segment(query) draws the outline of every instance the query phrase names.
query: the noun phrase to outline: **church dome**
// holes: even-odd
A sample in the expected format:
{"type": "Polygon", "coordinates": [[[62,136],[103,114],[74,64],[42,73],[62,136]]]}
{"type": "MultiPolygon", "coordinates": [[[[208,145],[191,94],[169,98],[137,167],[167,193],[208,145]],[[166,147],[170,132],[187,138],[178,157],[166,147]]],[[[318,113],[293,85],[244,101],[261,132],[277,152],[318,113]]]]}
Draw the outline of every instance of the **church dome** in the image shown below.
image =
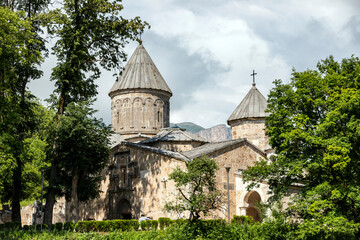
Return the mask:
{"type": "Polygon", "coordinates": [[[114,84],[109,93],[110,96],[115,95],[119,92],[129,90],[148,90],[146,89],[158,90],[166,92],[171,96],[173,94],[162,76],[143,45],[140,43],[126,65],[124,70],[117,80],[114,84]]]}
{"type": "Polygon", "coordinates": [[[267,101],[266,99],[260,92],[256,87],[255,82],[252,87],[245,97],[244,98],[236,108],[227,120],[230,126],[230,122],[243,119],[249,119],[264,118],[268,116],[270,114],[265,112],[265,111],[267,107],[267,101]]]}
{"type": "Polygon", "coordinates": [[[113,130],[121,135],[126,139],[132,138],[135,136],[155,136],[159,130],[165,127],[169,127],[170,104],[169,99],[173,94],[149,55],[142,44],[139,44],[126,65],[124,70],[114,84],[109,93],[111,100],[111,120],[113,130]]]}

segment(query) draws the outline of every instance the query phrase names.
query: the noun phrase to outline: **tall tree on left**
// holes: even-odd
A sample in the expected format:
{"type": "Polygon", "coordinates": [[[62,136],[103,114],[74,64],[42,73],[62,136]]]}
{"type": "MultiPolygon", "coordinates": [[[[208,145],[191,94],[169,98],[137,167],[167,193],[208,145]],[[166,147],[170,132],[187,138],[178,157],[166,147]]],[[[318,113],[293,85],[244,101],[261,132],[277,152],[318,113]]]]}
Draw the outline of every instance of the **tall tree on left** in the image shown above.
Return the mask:
{"type": "MultiPolygon", "coordinates": [[[[136,40],[138,35],[149,25],[138,17],[131,19],[125,19],[118,14],[123,8],[120,0],[63,0],[61,9],[56,9],[50,12],[48,16],[48,32],[57,39],[56,45],[52,48],[58,60],[57,64],[52,73],[51,78],[55,83],[55,91],[53,97],[55,106],[57,110],[56,125],[57,130],[61,127],[61,119],[70,103],[93,100],[97,93],[95,81],[100,75],[100,67],[110,71],[120,67],[122,62],[126,59],[126,55],[123,49],[126,43],[130,40],[136,40]]],[[[60,142],[59,135],[55,135],[54,138],[51,157],[51,166],[49,182],[49,187],[47,192],[44,221],[47,225],[52,223],[53,208],[60,186],[57,181],[57,175],[60,164],[60,157],[62,153],[58,151],[60,142]]],[[[75,191],[76,186],[72,187],[75,191]]]]}
{"type": "Polygon", "coordinates": [[[34,106],[33,96],[27,90],[27,84],[32,80],[39,78],[42,73],[37,67],[43,62],[43,55],[46,51],[44,42],[40,35],[39,21],[37,17],[40,12],[46,8],[47,2],[42,0],[36,1],[27,0],[25,1],[1,1],[0,12],[0,104],[0,140],[1,144],[0,151],[0,159],[2,164],[2,170],[6,171],[10,176],[12,188],[11,202],[12,208],[12,221],[21,221],[20,210],[20,203],[22,192],[22,170],[24,162],[24,139],[30,135],[35,126],[34,116],[33,112],[34,106]],[[10,164],[12,168],[5,168],[10,164]]]}

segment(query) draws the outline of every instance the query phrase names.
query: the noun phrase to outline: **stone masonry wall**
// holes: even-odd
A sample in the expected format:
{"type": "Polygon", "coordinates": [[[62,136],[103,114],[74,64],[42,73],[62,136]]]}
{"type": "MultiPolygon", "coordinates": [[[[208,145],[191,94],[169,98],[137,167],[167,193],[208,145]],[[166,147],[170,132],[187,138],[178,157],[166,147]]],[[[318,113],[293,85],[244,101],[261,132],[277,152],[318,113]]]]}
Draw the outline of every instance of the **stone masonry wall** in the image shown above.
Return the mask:
{"type": "Polygon", "coordinates": [[[267,148],[269,141],[268,137],[265,134],[265,120],[248,120],[246,121],[240,121],[236,123],[231,123],[232,129],[232,138],[234,139],[245,138],[260,149],[264,151],[267,148]]]}
{"type": "Polygon", "coordinates": [[[147,92],[136,92],[122,93],[113,97],[111,101],[111,121],[114,131],[120,134],[128,136],[139,133],[154,135],[162,128],[170,126],[169,115],[170,108],[169,103],[169,96],[164,95],[157,92],[152,93],[149,89],[147,92]]]}

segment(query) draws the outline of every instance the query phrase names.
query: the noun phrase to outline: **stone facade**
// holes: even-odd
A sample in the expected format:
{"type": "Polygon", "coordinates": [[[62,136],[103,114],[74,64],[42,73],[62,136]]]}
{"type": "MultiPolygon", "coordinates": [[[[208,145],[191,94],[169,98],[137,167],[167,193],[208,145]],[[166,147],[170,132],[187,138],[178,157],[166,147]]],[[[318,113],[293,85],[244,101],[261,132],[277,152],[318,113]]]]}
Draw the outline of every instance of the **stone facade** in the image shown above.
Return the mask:
{"type": "Polygon", "coordinates": [[[234,121],[228,122],[231,126],[232,134],[232,138],[234,139],[245,138],[250,142],[264,151],[268,148],[269,143],[269,139],[265,134],[266,125],[265,127],[265,118],[261,118],[257,119],[242,119],[234,121]]]}
{"type": "Polygon", "coordinates": [[[112,99],[111,102],[111,120],[114,131],[122,135],[126,138],[140,133],[152,136],[156,134],[159,130],[165,127],[169,127],[170,122],[169,117],[170,106],[169,101],[170,95],[160,91],[152,90],[143,91],[137,90],[129,90],[127,91],[117,92],[110,95],[112,99]]]}
{"type": "Polygon", "coordinates": [[[79,220],[86,220],[91,219],[95,220],[114,219],[129,219],[133,218],[138,219],[142,213],[155,219],[161,217],[168,217],[175,218],[174,214],[168,213],[163,210],[165,203],[172,200],[176,191],[174,182],[168,179],[169,174],[177,167],[184,169],[186,165],[186,160],[161,154],[132,146],[119,145],[112,150],[112,158],[109,167],[103,171],[104,180],[101,185],[102,192],[99,198],[80,205],[79,220]]]}

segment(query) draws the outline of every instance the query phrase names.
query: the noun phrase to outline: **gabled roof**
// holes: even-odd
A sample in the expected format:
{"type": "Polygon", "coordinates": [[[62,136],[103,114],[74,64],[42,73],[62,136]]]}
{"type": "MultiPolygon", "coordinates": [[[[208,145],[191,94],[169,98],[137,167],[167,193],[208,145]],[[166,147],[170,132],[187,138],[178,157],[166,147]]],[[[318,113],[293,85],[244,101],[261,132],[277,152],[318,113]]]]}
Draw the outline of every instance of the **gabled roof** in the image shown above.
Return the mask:
{"type": "Polygon", "coordinates": [[[265,153],[255,146],[247,141],[245,138],[240,138],[242,139],[237,139],[233,140],[218,142],[213,142],[203,145],[192,150],[186,152],[182,152],[183,155],[190,159],[193,159],[199,157],[205,156],[217,151],[237,144],[242,143],[246,144],[261,155],[266,156],[265,153]]]}
{"type": "Polygon", "coordinates": [[[210,141],[195,135],[189,132],[186,132],[186,130],[181,128],[176,127],[174,128],[164,128],[159,131],[156,136],[153,137],[142,141],[141,144],[146,144],[155,142],[159,142],[172,141],[172,142],[177,141],[183,142],[188,141],[192,141],[203,142],[205,143],[210,141]]]}
{"type": "Polygon", "coordinates": [[[119,144],[121,142],[125,141],[123,137],[119,134],[118,133],[115,133],[111,134],[109,138],[110,142],[110,147],[112,148],[119,144]]]}
{"type": "Polygon", "coordinates": [[[178,159],[185,161],[189,161],[190,159],[180,153],[171,151],[169,150],[161,149],[154,147],[149,146],[137,143],[127,142],[125,141],[120,144],[127,146],[130,146],[152,152],[163,155],[178,159]]]}
{"type": "Polygon", "coordinates": [[[264,118],[270,114],[265,112],[265,111],[267,107],[267,101],[265,97],[261,94],[257,88],[256,87],[254,82],[253,86],[241,102],[227,120],[228,122],[241,119],[254,118],[264,118]]]}
{"type": "Polygon", "coordinates": [[[127,63],[123,72],[116,81],[111,89],[109,94],[116,91],[132,89],[152,89],[164,91],[170,93],[171,96],[173,94],[157,68],[151,58],[142,44],[140,44],[136,49],[131,57],[127,63]]]}

